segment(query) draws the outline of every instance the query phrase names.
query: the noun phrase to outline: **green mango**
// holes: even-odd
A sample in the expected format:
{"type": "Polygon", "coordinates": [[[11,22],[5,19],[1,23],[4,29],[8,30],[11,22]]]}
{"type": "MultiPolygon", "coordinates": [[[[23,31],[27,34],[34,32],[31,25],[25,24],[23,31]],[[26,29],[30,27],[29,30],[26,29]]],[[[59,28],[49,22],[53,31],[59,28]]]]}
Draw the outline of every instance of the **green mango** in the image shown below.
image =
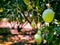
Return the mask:
{"type": "Polygon", "coordinates": [[[37,44],[41,44],[42,40],[42,36],[41,36],[37,34],[34,35],[34,40],[35,40],[37,44]]]}
{"type": "Polygon", "coordinates": [[[42,15],[43,20],[48,23],[52,22],[52,21],[54,17],[54,13],[52,9],[48,9],[44,10],[44,11],[42,15]]]}

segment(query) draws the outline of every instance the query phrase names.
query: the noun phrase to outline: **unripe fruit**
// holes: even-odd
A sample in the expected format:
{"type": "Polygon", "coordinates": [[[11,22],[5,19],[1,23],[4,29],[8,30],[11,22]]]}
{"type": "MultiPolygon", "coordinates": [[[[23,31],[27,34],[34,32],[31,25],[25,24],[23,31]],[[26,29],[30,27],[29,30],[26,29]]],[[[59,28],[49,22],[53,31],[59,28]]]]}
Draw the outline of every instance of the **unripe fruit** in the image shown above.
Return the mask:
{"type": "Polygon", "coordinates": [[[31,23],[32,28],[35,28],[36,24],[33,20],[31,23]]]}
{"type": "Polygon", "coordinates": [[[41,35],[41,31],[39,29],[37,32],[38,35],[41,35]]]}
{"type": "Polygon", "coordinates": [[[34,38],[38,45],[39,44],[42,42],[42,37],[40,35],[36,34],[35,36],[34,34],[34,38]]]}
{"type": "Polygon", "coordinates": [[[49,9],[47,9],[43,12],[42,17],[45,22],[49,23],[53,20],[54,16],[54,14],[53,10],[49,9]]]}

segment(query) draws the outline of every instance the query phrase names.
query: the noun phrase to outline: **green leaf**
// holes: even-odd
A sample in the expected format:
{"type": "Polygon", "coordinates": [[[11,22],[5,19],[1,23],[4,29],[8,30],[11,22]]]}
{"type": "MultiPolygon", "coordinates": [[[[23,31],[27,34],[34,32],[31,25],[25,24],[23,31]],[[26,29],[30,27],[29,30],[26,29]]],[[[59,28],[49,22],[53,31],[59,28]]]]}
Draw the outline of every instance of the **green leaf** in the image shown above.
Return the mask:
{"type": "Polygon", "coordinates": [[[29,5],[30,4],[30,0],[23,0],[26,5],[29,5]]]}
{"type": "Polygon", "coordinates": [[[53,29],[56,30],[57,34],[59,34],[60,36],[60,26],[56,27],[53,29]]]}
{"type": "Polygon", "coordinates": [[[46,2],[46,0],[43,0],[43,2],[46,2]]]}

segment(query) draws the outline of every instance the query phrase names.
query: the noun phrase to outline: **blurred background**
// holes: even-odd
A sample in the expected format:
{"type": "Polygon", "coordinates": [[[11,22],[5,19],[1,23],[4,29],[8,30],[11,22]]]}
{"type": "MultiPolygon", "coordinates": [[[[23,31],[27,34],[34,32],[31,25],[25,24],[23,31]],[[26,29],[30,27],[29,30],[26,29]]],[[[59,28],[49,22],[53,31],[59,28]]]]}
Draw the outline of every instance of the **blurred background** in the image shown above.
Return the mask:
{"type": "Polygon", "coordinates": [[[0,45],[37,45],[37,43],[34,39],[34,35],[39,31],[37,30],[41,31],[41,34],[42,40],[40,44],[41,45],[60,45],[60,1],[58,0],[0,0],[0,45]],[[45,24],[44,20],[42,18],[42,14],[45,9],[49,9],[48,8],[52,9],[54,11],[55,15],[53,21],[50,23],[49,24],[48,28],[45,24]]]}

